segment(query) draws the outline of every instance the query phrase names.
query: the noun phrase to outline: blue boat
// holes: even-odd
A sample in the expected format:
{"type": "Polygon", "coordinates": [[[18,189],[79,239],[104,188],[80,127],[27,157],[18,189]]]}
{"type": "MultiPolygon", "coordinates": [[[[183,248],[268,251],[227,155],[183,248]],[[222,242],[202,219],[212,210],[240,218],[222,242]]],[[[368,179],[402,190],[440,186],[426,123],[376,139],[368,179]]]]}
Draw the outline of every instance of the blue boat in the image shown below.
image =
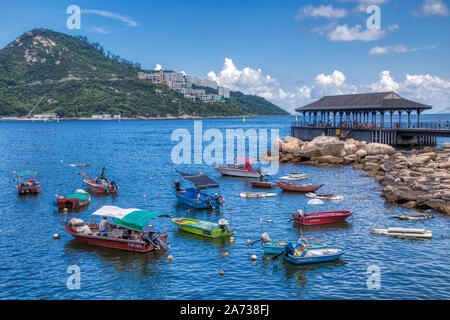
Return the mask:
{"type": "Polygon", "coordinates": [[[300,251],[294,249],[292,245],[288,244],[285,248],[283,255],[284,260],[296,265],[303,264],[307,264],[324,262],[334,260],[339,258],[345,253],[345,249],[339,248],[329,248],[315,249],[300,251]]]}
{"type": "Polygon", "coordinates": [[[203,174],[192,174],[176,171],[181,174],[183,178],[188,180],[192,182],[195,186],[195,187],[183,189],[178,181],[174,183],[174,193],[178,201],[193,208],[202,209],[214,209],[224,205],[225,199],[218,193],[213,194],[215,195],[210,195],[203,191],[202,190],[213,188],[219,188],[219,184],[211,179],[207,176],[203,174]]]}

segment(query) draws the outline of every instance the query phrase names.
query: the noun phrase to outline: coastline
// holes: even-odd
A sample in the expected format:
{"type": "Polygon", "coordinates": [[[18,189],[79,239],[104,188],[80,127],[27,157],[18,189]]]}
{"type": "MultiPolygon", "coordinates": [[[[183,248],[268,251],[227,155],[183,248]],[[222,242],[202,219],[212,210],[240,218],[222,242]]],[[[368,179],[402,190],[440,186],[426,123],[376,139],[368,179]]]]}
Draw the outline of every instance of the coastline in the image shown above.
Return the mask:
{"type": "Polygon", "coordinates": [[[166,120],[192,120],[201,119],[199,120],[208,119],[239,119],[244,117],[247,118],[256,118],[279,117],[294,117],[294,115],[240,115],[238,116],[209,116],[205,117],[201,116],[193,116],[171,117],[146,117],[140,116],[134,117],[112,118],[98,118],[76,117],[70,117],[53,119],[43,118],[18,118],[0,119],[0,122],[34,122],[36,121],[43,122],[74,121],[107,121],[138,120],[143,121],[166,120]]]}

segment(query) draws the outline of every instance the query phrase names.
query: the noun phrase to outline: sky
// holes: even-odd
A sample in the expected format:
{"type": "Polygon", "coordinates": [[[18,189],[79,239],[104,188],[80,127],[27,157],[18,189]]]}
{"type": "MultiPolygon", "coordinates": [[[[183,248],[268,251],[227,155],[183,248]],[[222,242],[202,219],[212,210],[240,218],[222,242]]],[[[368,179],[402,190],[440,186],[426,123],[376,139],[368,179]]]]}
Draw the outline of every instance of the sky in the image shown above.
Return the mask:
{"type": "Polygon", "coordinates": [[[129,60],[140,63],[145,69],[152,70],[159,64],[165,69],[185,72],[189,75],[216,80],[221,85],[250,94],[259,95],[290,111],[314,101],[325,95],[387,91],[394,91],[406,98],[434,106],[433,111],[437,112],[450,107],[450,0],[347,0],[316,1],[296,0],[236,0],[106,1],[77,1],[73,0],[33,1],[16,0],[12,1],[0,1],[0,48],[6,46],[20,35],[34,28],[46,28],[72,35],[83,35],[93,42],[99,42],[104,48],[129,60]],[[71,4],[81,8],[81,29],[68,29],[66,22],[70,15],[66,11],[71,4]],[[365,12],[370,5],[378,5],[380,16],[379,23],[370,17],[377,11],[365,12]]]}

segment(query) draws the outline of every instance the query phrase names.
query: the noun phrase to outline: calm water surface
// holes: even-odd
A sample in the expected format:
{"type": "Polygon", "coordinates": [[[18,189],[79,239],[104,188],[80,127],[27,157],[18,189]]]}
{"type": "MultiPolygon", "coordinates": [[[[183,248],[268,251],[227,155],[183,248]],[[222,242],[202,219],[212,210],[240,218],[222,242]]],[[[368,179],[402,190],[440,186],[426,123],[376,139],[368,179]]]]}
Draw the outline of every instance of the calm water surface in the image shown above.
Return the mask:
{"type": "MultiPolygon", "coordinates": [[[[277,198],[259,199],[240,199],[239,192],[251,190],[249,180],[222,177],[208,165],[173,165],[170,159],[171,150],[177,144],[171,141],[171,132],[178,127],[193,131],[193,120],[169,121],[76,122],[24,123],[0,122],[0,261],[0,299],[384,299],[447,299],[450,291],[449,240],[449,218],[436,214],[435,219],[421,222],[403,222],[392,219],[393,215],[410,210],[387,205],[372,188],[379,186],[372,179],[360,177],[361,172],[348,167],[322,168],[282,164],[278,175],[296,171],[306,172],[315,184],[325,184],[321,191],[345,195],[345,201],[308,206],[308,198],[301,195],[280,193],[277,198]],[[168,218],[157,218],[151,222],[156,230],[168,231],[171,250],[162,254],[139,254],[83,245],[64,232],[64,221],[76,217],[90,221],[90,214],[104,205],[114,205],[125,208],[134,207],[166,213],[173,217],[186,217],[217,222],[220,217],[230,220],[237,232],[233,245],[226,240],[211,241],[181,232],[168,218]],[[248,249],[246,239],[258,239],[262,232],[268,232],[272,239],[297,239],[301,234],[311,240],[347,248],[347,252],[340,260],[315,265],[295,266],[279,260],[275,262],[267,261],[259,244],[248,249]],[[220,183],[222,195],[226,198],[226,206],[219,211],[189,211],[177,203],[171,189],[173,182],[179,178],[175,169],[205,173],[220,183]],[[119,196],[93,197],[90,206],[83,211],[66,215],[54,210],[52,203],[55,193],[68,193],[83,186],[78,171],[86,171],[89,176],[95,176],[103,165],[107,167],[106,176],[120,184],[119,196]],[[345,224],[301,229],[288,222],[290,213],[299,208],[305,211],[351,209],[355,215],[345,224]],[[427,228],[433,232],[432,241],[416,241],[395,239],[369,234],[372,228],[390,226],[427,228]],[[12,171],[29,170],[39,171],[43,191],[37,196],[19,197],[15,191],[12,171]],[[68,290],[66,284],[69,265],[78,265],[81,269],[81,290],[68,290]],[[367,267],[377,264],[381,271],[381,289],[369,290],[367,286],[367,267]],[[90,168],[70,168],[69,163],[92,163],[90,168]],[[61,240],[52,240],[53,233],[61,233],[61,240]],[[255,253],[258,257],[257,262],[252,262],[250,258],[255,253]],[[173,262],[167,262],[168,253],[174,256],[173,262]],[[229,252],[227,259],[220,258],[223,252],[229,252]],[[274,220],[260,224],[260,218],[274,220]],[[226,271],[224,276],[219,275],[220,270],[226,271]]],[[[289,135],[291,118],[260,118],[241,120],[203,120],[203,129],[265,128],[279,129],[282,137],[289,135]]]]}

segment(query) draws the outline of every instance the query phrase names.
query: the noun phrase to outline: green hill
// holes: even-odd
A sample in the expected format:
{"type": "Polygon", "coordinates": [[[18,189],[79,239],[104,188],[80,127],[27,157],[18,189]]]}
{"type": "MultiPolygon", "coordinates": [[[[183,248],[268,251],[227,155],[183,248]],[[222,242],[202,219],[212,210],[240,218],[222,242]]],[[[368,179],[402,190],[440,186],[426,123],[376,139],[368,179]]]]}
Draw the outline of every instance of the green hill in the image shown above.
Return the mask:
{"type": "Polygon", "coordinates": [[[33,113],[53,112],[61,116],[89,116],[100,113],[119,114],[123,116],[142,116],[159,117],[188,115],[207,116],[257,115],[286,115],[286,111],[260,97],[245,95],[239,92],[232,92],[232,97],[223,103],[189,102],[181,95],[163,85],[154,84],[137,78],[137,72],[142,70],[141,65],[126,60],[105,50],[99,43],[89,43],[86,37],[75,37],[45,29],[35,29],[25,33],[0,51],[0,115],[26,115],[45,93],[45,98],[33,113]]]}

